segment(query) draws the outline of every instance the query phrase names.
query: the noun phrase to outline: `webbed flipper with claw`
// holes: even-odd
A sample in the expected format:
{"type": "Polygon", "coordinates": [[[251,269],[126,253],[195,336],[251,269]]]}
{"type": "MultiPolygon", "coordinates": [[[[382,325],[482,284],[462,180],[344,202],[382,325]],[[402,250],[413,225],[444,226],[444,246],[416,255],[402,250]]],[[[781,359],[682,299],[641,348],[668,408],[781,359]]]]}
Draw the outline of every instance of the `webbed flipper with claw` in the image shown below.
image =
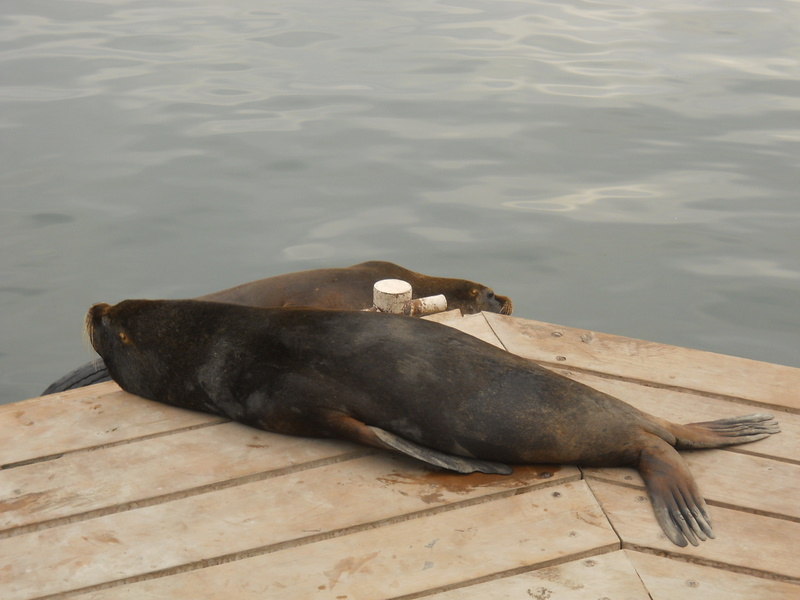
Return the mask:
{"type": "Polygon", "coordinates": [[[655,436],[651,437],[640,454],[638,469],[644,480],[657,519],[662,529],[672,542],[684,548],[688,542],[695,546],[699,544],[698,539],[702,541],[714,537],[706,505],[693,477],[681,456],[670,444],[655,436]]]}

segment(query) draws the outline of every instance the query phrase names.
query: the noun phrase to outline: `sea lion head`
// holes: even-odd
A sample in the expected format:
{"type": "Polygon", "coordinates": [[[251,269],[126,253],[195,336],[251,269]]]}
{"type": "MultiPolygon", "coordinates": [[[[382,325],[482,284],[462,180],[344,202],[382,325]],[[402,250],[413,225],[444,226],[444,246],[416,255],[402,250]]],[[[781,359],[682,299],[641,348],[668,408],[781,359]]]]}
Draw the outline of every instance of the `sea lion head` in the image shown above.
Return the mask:
{"type": "Polygon", "coordinates": [[[449,309],[459,309],[467,315],[485,311],[510,315],[513,308],[510,298],[494,294],[494,290],[483,285],[466,279],[431,276],[409,270],[393,263],[382,261],[370,261],[339,270],[331,281],[346,287],[353,296],[363,291],[366,301],[364,306],[349,308],[369,308],[372,304],[372,292],[374,283],[383,279],[398,279],[408,282],[412,287],[414,297],[419,298],[442,294],[446,297],[449,309]]]}
{"type": "Polygon", "coordinates": [[[454,290],[446,294],[448,301],[448,309],[461,309],[463,313],[471,314],[485,311],[508,315],[512,314],[513,306],[510,298],[496,294],[491,288],[465,280],[461,290],[454,290]]]}
{"type": "Polygon", "coordinates": [[[203,312],[203,303],[199,303],[195,310],[175,310],[172,303],[155,300],[126,300],[112,306],[104,303],[92,305],[86,316],[86,329],[93,348],[103,359],[112,378],[125,390],[139,396],[189,408],[202,409],[207,397],[201,388],[190,394],[196,399],[187,404],[185,384],[195,378],[181,376],[197,368],[197,358],[207,355],[209,348],[205,327],[197,327],[198,322],[210,326],[215,320],[214,311],[203,312]],[[186,331],[196,331],[197,338],[186,339],[186,331]]]}
{"type": "Polygon", "coordinates": [[[165,375],[166,365],[155,360],[148,348],[152,345],[154,336],[144,325],[145,320],[152,327],[158,311],[156,306],[148,301],[139,301],[127,300],[113,306],[105,303],[94,304],[89,310],[86,316],[86,329],[93,348],[103,359],[114,380],[127,390],[146,398],[153,398],[161,387],[161,380],[165,375]]]}

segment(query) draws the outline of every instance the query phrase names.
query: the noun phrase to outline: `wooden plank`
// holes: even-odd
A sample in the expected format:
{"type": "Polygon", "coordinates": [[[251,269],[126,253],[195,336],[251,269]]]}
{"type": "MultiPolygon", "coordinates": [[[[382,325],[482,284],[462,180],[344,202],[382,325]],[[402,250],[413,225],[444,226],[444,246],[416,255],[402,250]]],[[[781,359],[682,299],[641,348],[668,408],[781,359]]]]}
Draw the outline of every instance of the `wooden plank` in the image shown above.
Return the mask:
{"type": "Polygon", "coordinates": [[[471,579],[604,553],[618,547],[618,541],[584,482],[580,481],[453,510],[313,543],[177,574],[82,594],[80,599],[203,598],[270,599],[329,598],[366,600],[396,597],[428,590],[434,591],[471,579]]]}
{"type": "MultiPolygon", "coordinates": [[[[700,422],[759,412],[760,408],[730,400],[711,398],[696,394],[649,386],[582,373],[556,369],[557,371],[620,399],[645,412],[679,423],[700,422]]],[[[767,456],[800,463],[800,415],[773,409],[769,409],[781,426],[781,433],[757,442],[735,447],[737,452],[767,456]]]]}
{"type": "Polygon", "coordinates": [[[684,600],[797,600],[800,596],[800,587],[794,584],[774,581],[710,567],[660,557],[644,553],[625,550],[627,555],[644,583],[653,600],[673,600],[678,597],[684,600]]]}
{"type": "Polygon", "coordinates": [[[669,541],[658,526],[646,495],[641,491],[594,480],[587,481],[623,543],[623,547],[629,549],[649,548],[670,556],[678,556],[690,561],[721,566],[782,581],[800,582],[800,563],[797,559],[797,544],[800,539],[800,523],[767,517],[715,506],[709,508],[716,539],[703,542],[697,547],[680,548],[669,541]]]}
{"type": "Polygon", "coordinates": [[[0,465],[8,465],[61,453],[87,449],[178,429],[226,421],[220,417],[181,409],[142,399],[124,392],[112,381],[66,392],[0,406],[0,437],[3,441],[0,451],[0,465]]]}
{"type": "Polygon", "coordinates": [[[423,319],[448,324],[452,322],[456,322],[462,318],[462,313],[460,309],[455,309],[424,316],[423,319]]]}
{"type": "Polygon", "coordinates": [[[504,348],[502,344],[488,323],[482,312],[474,315],[467,315],[459,319],[453,319],[442,322],[444,324],[459,330],[500,348],[504,348]]]}
{"type": "Polygon", "coordinates": [[[312,440],[269,433],[231,422],[207,428],[192,430],[98,450],[89,453],[69,454],[59,459],[31,464],[0,472],[0,532],[15,528],[102,510],[109,510],[118,505],[130,504],[253,475],[287,468],[308,462],[368,451],[364,448],[340,441],[312,440]]]}
{"type": "Polygon", "coordinates": [[[540,362],[572,367],[670,386],[741,398],[767,406],[781,407],[800,412],[800,369],[707,352],[682,348],[550,324],[485,312],[485,317],[505,347],[510,351],[540,362]]]}
{"type": "MultiPolygon", "coordinates": [[[[717,505],[751,511],[800,521],[800,465],[788,463],[722,450],[701,450],[682,453],[707,502],[717,505]]],[[[583,470],[587,477],[625,485],[636,485],[643,488],[643,481],[636,470],[615,468],[588,468],[583,470]]]]}
{"type": "MultiPolygon", "coordinates": [[[[236,554],[298,540],[369,523],[410,515],[448,504],[498,494],[513,495],[516,491],[551,485],[555,482],[580,479],[576,468],[561,469],[544,478],[542,469],[520,468],[510,477],[478,474],[467,476],[431,472],[402,456],[395,459],[385,455],[365,457],[116,514],[0,540],[0,555],[7,556],[7,574],[16,584],[0,596],[5,599],[23,598],[95,585],[236,554]]],[[[546,495],[551,504],[559,504],[556,498],[546,495]]]]}
{"type": "Polygon", "coordinates": [[[600,599],[629,600],[652,600],[624,551],[616,551],[513,576],[459,588],[446,592],[425,596],[426,600],[570,600],[596,600],[600,599]]]}

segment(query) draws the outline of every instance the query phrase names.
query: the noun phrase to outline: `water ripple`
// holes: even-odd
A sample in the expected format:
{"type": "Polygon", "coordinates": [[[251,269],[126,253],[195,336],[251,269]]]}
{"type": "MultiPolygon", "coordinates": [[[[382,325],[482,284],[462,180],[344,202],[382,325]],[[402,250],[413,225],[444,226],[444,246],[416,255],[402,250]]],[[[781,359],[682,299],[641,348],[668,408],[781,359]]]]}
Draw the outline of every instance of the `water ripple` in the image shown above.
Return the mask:
{"type": "Polygon", "coordinates": [[[163,0],[40,2],[5,0],[0,4],[0,211],[0,264],[8,294],[0,324],[8,347],[0,372],[31,373],[31,381],[0,382],[0,397],[38,392],[51,379],[86,359],[71,353],[70,313],[79,317],[92,300],[138,294],[193,295],[283,271],[385,257],[425,271],[479,279],[514,297],[517,314],[723,352],[733,340],[737,351],[768,360],[797,356],[797,276],[800,71],[796,25],[800,20],[800,4],[787,0],[638,1],[620,0],[420,0],[389,2],[298,0],[163,0]],[[17,291],[39,289],[46,281],[47,293],[22,298],[17,291]]]}

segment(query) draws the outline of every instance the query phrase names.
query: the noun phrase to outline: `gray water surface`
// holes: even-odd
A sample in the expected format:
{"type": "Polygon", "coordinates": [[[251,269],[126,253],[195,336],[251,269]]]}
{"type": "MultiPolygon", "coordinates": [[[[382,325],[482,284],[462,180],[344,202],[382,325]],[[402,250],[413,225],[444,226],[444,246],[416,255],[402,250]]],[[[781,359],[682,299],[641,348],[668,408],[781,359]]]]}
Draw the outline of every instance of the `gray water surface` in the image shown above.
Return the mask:
{"type": "Polygon", "coordinates": [[[190,297],[283,272],[384,258],[425,273],[478,280],[513,298],[517,316],[800,367],[800,176],[800,3],[788,1],[481,1],[175,0],[3,0],[0,11],[0,403],[38,395],[53,379],[93,357],[81,337],[83,315],[91,303],[135,297],[190,297]]]}

